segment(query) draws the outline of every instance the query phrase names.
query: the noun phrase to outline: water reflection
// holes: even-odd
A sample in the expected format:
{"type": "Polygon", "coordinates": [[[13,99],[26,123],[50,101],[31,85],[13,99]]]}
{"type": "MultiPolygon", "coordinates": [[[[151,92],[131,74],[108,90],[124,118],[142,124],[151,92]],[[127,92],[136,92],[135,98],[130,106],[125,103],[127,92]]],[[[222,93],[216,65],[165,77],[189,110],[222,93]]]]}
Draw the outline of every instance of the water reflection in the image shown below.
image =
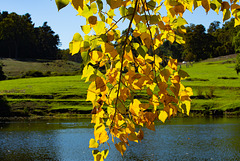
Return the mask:
{"type": "MultiPolygon", "coordinates": [[[[107,160],[181,160],[236,160],[240,159],[240,123],[238,118],[220,118],[216,119],[210,118],[176,118],[163,125],[160,122],[156,127],[156,132],[144,129],[145,138],[141,144],[133,143],[128,147],[123,158],[111,142],[111,148],[107,160]]],[[[91,153],[91,149],[88,148],[89,139],[93,137],[93,130],[89,120],[46,120],[44,121],[40,121],[30,122],[26,121],[22,122],[16,122],[0,123],[0,160],[81,160],[93,160],[91,153]]]]}

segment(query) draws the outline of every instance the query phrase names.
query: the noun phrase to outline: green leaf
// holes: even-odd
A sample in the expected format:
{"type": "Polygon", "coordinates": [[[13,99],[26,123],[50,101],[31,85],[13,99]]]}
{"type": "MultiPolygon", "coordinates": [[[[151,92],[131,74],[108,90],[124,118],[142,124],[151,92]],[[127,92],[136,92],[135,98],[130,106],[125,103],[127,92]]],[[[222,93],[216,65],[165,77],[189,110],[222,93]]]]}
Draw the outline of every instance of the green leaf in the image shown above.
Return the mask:
{"type": "Polygon", "coordinates": [[[143,23],[138,23],[137,26],[139,30],[141,33],[146,32],[147,28],[147,26],[143,23]]]}
{"type": "Polygon", "coordinates": [[[119,8],[120,14],[123,18],[126,14],[127,12],[127,11],[126,7],[122,6],[119,8]]]}
{"type": "Polygon", "coordinates": [[[86,50],[85,52],[81,52],[81,56],[83,60],[84,65],[87,65],[91,58],[90,57],[88,52],[86,50]]]}
{"type": "Polygon", "coordinates": [[[134,49],[137,50],[139,46],[139,44],[137,43],[132,43],[134,49]]]}
{"type": "Polygon", "coordinates": [[[223,22],[224,22],[230,18],[231,16],[230,10],[228,9],[224,9],[223,12],[223,22]]]}
{"type": "Polygon", "coordinates": [[[156,5],[156,2],[152,0],[147,3],[147,7],[151,9],[151,10],[155,10],[154,9],[156,5]]]}
{"type": "Polygon", "coordinates": [[[103,2],[101,0],[97,0],[97,4],[100,12],[103,8],[103,2]]]}
{"type": "Polygon", "coordinates": [[[185,78],[189,77],[188,73],[180,69],[178,72],[178,73],[181,78],[185,78]]]}
{"type": "Polygon", "coordinates": [[[159,21],[158,16],[156,15],[152,15],[150,18],[150,24],[157,24],[159,21]]]}
{"type": "Polygon", "coordinates": [[[101,38],[103,42],[107,42],[107,38],[106,34],[101,34],[100,37],[101,38]]]}
{"type": "Polygon", "coordinates": [[[55,0],[56,6],[57,4],[58,11],[63,8],[69,4],[69,0],[55,0]]]}
{"type": "Polygon", "coordinates": [[[149,49],[145,46],[140,46],[137,48],[137,52],[143,57],[145,57],[146,54],[148,50],[149,49]]]}
{"type": "Polygon", "coordinates": [[[188,24],[186,20],[183,18],[179,16],[177,19],[177,24],[178,26],[182,26],[188,24]]]}

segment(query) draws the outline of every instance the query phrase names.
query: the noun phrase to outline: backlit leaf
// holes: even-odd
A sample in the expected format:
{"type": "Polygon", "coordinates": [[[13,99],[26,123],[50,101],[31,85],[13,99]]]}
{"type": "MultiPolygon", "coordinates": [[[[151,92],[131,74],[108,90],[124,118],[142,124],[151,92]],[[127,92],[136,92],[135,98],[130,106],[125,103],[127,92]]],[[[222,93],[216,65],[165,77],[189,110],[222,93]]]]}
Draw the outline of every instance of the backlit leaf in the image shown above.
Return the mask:
{"type": "Polygon", "coordinates": [[[91,138],[93,139],[90,139],[89,144],[89,148],[98,148],[99,144],[97,143],[95,139],[91,138]]]}
{"type": "Polygon", "coordinates": [[[85,34],[87,34],[91,31],[91,27],[88,25],[83,25],[85,26],[81,26],[82,30],[85,34]]]}
{"type": "Polygon", "coordinates": [[[120,143],[115,144],[116,149],[123,155],[124,152],[126,151],[126,147],[125,143],[121,142],[118,142],[120,143]]]}
{"type": "Polygon", "coordinates": [[[158,120],[160,120],[164,123],[168,116],[167,112],[162,110],[162,112],[161,110],[158,118],[160,119],[158,120]]]}

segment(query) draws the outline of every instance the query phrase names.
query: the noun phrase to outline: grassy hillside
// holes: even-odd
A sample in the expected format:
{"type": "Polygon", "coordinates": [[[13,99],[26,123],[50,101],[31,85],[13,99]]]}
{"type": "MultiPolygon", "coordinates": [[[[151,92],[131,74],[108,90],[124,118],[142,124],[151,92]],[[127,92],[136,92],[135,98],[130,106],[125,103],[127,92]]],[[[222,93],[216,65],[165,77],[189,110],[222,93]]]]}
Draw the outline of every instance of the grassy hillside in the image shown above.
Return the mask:
{"type": "Polygon", "coordinates": [[[81,81],[81,76],[59,76],[55,77],[28,78],[10,80],[0,81],[0,94],[7,102],[11,107],[12,112],[16,115],[27,115],[31,114],[42,115],[49,115],[59,113],[66,113],[64,112],[73,113],[89,113],[89,110],[91,110],[91,106],[89,102],[85,102],[87,87],[86,83],[82,80],[81,81]]]}
{"type": "Polygon", "coordinates": [[[227,56],[217,59],[209,59],[209,60],[193,64],[194,65],[189,67],[183,66],[182,69],[185,70],[190,75],[189,79],[183,81],[184,85],[189,86],[193,88],[193,92],[194,94],[192,104],[192,110],[214,110],[218,109],[231,112],[236,111],[240,111],[240,77],[234,69],[235,63],[235,55],[228,57],[227,56]]]}
{"type": "MultiPolygon", "coordinates": [[[[91,103],[85,101],[88,85],[81,78],[81,76],[60,76],[52,77],[30,78],[15,79],[11,80],[0,81],[0,97],[3,99],[0,102],[0,107],[3,109],[11,108],[13,115],[25,116],[34,115],[56,115],[64,113],[71,114],[83,114],[91,112],[92,107],[91,103]]],[[[192,87],[194,95],[192,98],[192,112],[206,113],[218,111],[224,111],[233,114],[239,113],[240,109],[240,77],[234,69],[235,63],[235,56],[231,57],[224,57],[220,59],[213,59],[193,64],[193,66],[187,67],[184,65],[181,66],[182,70],[187,71],[191,77],[186,80],[183,80],[183,85],[192,87]]],[[[46,62],[41,63],[45,64],[46,62]]]]}
{"type": "Polygon", "coordinates": [[[31,71],[39,71],[43,73],[45,73],[49,71],[56,74],[56,75],[65,74],[73,74],[80,70],[80,64],[75,62],[70,61],[58,60],[18,60],[6,58],[2,59],[0,59],[0,61],[3,65],[3,70],[6,75],[10,78],[16,78],[23,76],[26,72],[31,71]]]}

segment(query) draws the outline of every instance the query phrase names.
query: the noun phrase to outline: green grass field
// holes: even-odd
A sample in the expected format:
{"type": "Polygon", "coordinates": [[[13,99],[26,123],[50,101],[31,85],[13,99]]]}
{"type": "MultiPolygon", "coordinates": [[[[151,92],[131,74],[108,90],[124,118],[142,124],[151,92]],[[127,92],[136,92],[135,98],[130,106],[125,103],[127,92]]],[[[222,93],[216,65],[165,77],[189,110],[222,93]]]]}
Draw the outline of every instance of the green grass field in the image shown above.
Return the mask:
{"type": "Polygon", "coordinates": [[[8,102],[12,108],[13,111],[17,111],[21,113],[27,112],[32,113],[37,112],[35,111],[44,110],[43,114],[54,112],[53,113],[71,112],[86,113],[83,111],[87,111],[91,110],[91,106],[90,102],[86,102],[85,100],[87,92],[88,84],[81,80],[81,76],[63,76],[51,77],[31,78],[27,78],[10,80],[0,81],[0,93],[8,102]]]}
{"type": "MultiPolygon", "coordinates": [[[[84,113],[88,113],[92,108],[91,103],[85,101],[87,92],[88,84],[81,80],[81,76],[61,76],[51,77],[29,78],[16,79],[10,80],[0,81],[0,96],[6,100],[11,107],[11,110],[17,114],[44,115],[55,115],[61,113],[79,114],[84,113]]],[[[221,60],[207,61],[196,63],[189,67],[182,65],[181,69],[185,71],[190,75],[189,79],[183,81],[183,85],[192,87],[194,95],[192,98],[192,110],[204,111],[209,110],[220,110],[234,112],[240,112],[240,77],[234,69],[235,64],[234,62],[235,58],[227,58],[221,60]]]]}
{"type": "Polygon", "coordinates": [[[202,94],[205,98],[199,99],[193,99],[192,104],[192,109],[198,110],[213,109],[211,110],[217,109],[233,111],[240,108],[240,77],[234,69],[235,63],[235,58],[228,58],[223,60],[211,61],[207,61],[196,63],[191,67],[182,66],[182,69],[187,72],[190,76],[190,80],[184,80],[183,83],[185,86],[189,86],[193,88],[194,98],[202,94]],[[206,96],[213,95],[211,98],[206,96]],[[208,80],[206,81],[200,81],[202,80],[208,80]]]}

